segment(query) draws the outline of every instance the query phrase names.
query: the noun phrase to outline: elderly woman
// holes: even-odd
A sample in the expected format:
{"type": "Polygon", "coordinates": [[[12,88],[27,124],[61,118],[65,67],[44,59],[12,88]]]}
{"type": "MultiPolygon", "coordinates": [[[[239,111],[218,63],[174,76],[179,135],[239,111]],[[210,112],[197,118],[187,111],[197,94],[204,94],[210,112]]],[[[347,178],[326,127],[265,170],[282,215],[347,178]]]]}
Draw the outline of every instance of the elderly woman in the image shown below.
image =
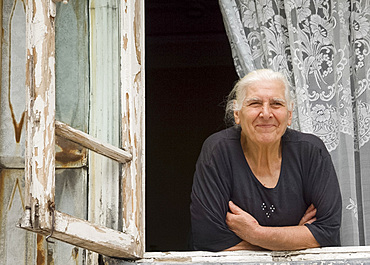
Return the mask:
{"type": "Polygon", "coordinates": [[[288,82],[282,74],[268,69],[263,69],[249,73],[237,83],[231,93],[232,97],[228,103],[227,112],[231,111],[236,125],[214,134],[204,142],[196,167],[191,197],[192,242],[194,250],[220,251],[225,250],[256,250],[260,249],[279,250],[293,250],[324,246],[340,246],[341,196],[337,178],[330,155],[321,140],[317,137],[287,128],[291,123],[293,104],[290,99],[288,82]]]}

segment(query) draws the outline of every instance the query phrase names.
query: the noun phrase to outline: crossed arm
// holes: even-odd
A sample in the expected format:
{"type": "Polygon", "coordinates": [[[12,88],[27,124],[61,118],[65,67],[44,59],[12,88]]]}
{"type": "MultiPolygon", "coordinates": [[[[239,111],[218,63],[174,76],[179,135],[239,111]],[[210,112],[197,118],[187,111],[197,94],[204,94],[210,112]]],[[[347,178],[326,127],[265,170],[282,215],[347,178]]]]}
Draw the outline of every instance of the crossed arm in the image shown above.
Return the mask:
{"type": "Polygon", "coordinates": [[[316,208],[311,204],[306,211],[300,222],[297,226],[279,227],[271,227],[261,226],[254,217],[240,208],[230,201],[229,204],[229,208],[231,212],[228,212],[226,218],[226,223],[230,229],[239,237],[243,240],[238,244],[226,250],[228,251],[235,250],[259,250],[263,249],[276,250],[295,250],[318,247],[320,246],[308,228],[303,224],[315,222],[316,218],[316,208]]]}

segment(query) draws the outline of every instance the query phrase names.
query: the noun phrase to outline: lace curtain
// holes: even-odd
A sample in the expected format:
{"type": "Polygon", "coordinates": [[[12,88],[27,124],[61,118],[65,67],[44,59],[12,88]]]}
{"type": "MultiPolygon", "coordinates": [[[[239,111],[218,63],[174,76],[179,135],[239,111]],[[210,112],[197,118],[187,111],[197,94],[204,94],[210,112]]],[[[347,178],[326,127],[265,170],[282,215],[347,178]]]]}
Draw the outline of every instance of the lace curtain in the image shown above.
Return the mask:
{"type": "Polygon", "coordinates": [[[284,72],[289,78],[292,85],[291,93],[295,101],[293,128],[319,136],[324,142],[331,153],[337,172],[341,188],[343,201],[343,216],[341,232],[342,245],[370,245],[370,72],[370,0],[337,0],[219,0],[220,6],[231,47],[237,73],[241,77],[250,71],[260,68],[269,68],[284,72]]]}

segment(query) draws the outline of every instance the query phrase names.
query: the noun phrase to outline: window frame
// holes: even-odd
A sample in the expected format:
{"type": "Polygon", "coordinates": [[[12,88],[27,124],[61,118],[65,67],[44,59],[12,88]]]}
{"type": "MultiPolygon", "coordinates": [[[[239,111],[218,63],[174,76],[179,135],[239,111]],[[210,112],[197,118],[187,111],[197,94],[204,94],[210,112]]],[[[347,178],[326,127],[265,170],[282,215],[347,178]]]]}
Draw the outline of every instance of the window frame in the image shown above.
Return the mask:
{"type": "MultiPolygon", "coordinates": [[[[315,264],[369,264],[370,258],[370,246],[354,246],[350,247],[334,247],[314,248],[297,251],[238,251],[208,252],[197,251],[189,252],[145,252],[143,259],[137,261],[139,265],[162,264],[168,265],[193,264],[207,264],[211,265],[228,264],[308,264],[312,265],[315,264]]],[[[133,263],[127,261],[114,259],[109,257],[103,257],[104,264],[125,265],[133,263]]]]}
{"type": "Polygon", "coordinates": [[[126,260],[118,260],[114,258],[141,259],[137,263],[212,263],[216,264],[227,262],[235,263],[256,262],[260,263],[283,262],[297,262],[308,263],[319,260],[337,261],[350,260],[368,260],[370,256],[370,246],[354,247],[320,248],[297,251],[239,251],[214,253],[206,252],[145,252],[144,193],[145,181],[145,118],[144,25],[144,0],[121,1],[120,35],[121,43],[120,69],[122,121],[122,145],[130,154],[100,141],[55,120],[55,31],[54,27],[55,5],[52,1],[27,1],[27,84],[27,100],[25,194],[26,210],[18,225],[22,228],[103,254],[103,261],[107,264],[127,264],[126,260]],[[104,155],[117,154],[118,159],[125,157],[123,163],[132,156],[132,160],[124,164],[122,170],[125,175],[122,207],[124,224],[122,232],[88,222],[57,211],[54,204],[55,182],[55,133],[71,140],[81,143],[80,138],[84,146],[104,155]],[[47,30],[42,40],[32,37],[39,32],[40,27],[47,30]]]}
{"type": "MultiPolygon", "coordinates": [[[[135,259],[143,257],[145,245],[144,220],[144,212],[145,144],[144,140],[145,132],[145,122],[144,43],[144,0],[114,2],[120,9],[119,36],[122,44],[120,48],[120,62],[121,66],[120,75],[122,136],[122,149],[102,142],[84,133],[55,120],[55,25],[56,5],[54,1],[37,0],[27,2],[26,9],[26,40],[27,46],[26,81],[26,110],[25,195],[25,211],[18,226],[27,230],[39,233],[45,236],[47,240],[51,237],[107,256],[120,258],[135,259]],[[124,163],[121,168],[123,183],[122,191],[123,231],[118,231],[80,219],[55,210],[55,133],[80,144],[99,153],[124,163]]],[[[90,6],[98,3],[100,1],[91,1],[90,6]]]]}

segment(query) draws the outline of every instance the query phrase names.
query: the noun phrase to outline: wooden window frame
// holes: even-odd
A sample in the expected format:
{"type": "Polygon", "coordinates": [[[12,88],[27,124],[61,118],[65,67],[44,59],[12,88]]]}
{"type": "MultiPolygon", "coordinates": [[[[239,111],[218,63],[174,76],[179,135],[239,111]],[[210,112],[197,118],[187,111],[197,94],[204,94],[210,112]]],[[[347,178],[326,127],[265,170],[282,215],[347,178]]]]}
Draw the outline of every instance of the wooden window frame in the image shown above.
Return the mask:
{"type": "Polygon", "coordinates": [[[145,111],[144,66],[144,0],[121,1],[121,59],[122,144],[123,148],[118,148],[100,141],[63,123],[55,121],[55,30],[54,26],[55,4],[52,0],[27,1],[27,47],[26,86],[27,90],[25,190],[26,209],[18,226],[29,231],[40,233],[48,238],[54,238],[104,255],[103,262],[110,264],[132,264],[124,260],[118,260],[114,258],[139,259],[138,263],[145,264],[160,263],[164,264],[201,263],[217,264],[254,262],[271,264],[271,262],[288,262],[310,264],[314,261],[327,261],[333,265],[337,261],[368,261],[370,254],[370,246],[356,247],[324,248],[309,249],[300,251],[239,251],[214,253],[208,252],[145,252],[144,209],[145,136],[144,115],[145,111]],[[89,149],[122,163],[124,176],[123,207],[123,232],[115,230],[80,219],[55,210],[55,134],[80,144],[89,149]]]}
{"type": "MultiPolygon", "coordinates": [[[[213,265],[228,264],[232,265],[239,264],[263,264],[270,265],[275,264],[298,265],[312,265],[319,264],[323,265],[364,264],[370,264],[370,246],[360,246],[355,247],[333,247],[315,248],[297,251],[235,251],[213,252],[196,251],[190,252],[146,252],[143,258],[135,262],[140,265],[148,265],[155,264],[160,265],[203,264],[213,265]]],[[[130,261],[120,260],[108,257],[103,257],[103,264],[128,265],[133,264],[130,261]]]]}
{"type": "MultiPolygon", "coordinates": [[[[24,229],[43,234],[48,241],[50,237],[108,256],[121,258],[136,259],[143,257],[145,244],[144,221],[144,207],[145,137],[144,100],[145,96],[144,81],[144,0],[128,1],[121,1],[120,8],[121,16],[120,20],[121,56],[121,68],[122,144],[123,148],[114,147],[60,122],[55,121],[55,27],[56,3],[51,0],[27,1],[26,14],[27,61],[26,68],[26,110],[25,193],[26,208],[18,226],[24,229]],[[55,138],[56,134],[78,143],[87,148],[122,163],[123,180],[123,231],[118,231],[80,219],[55,210],[55,138]]],[[[62,3],[69,1],[55,0],[62,3]]]]}

